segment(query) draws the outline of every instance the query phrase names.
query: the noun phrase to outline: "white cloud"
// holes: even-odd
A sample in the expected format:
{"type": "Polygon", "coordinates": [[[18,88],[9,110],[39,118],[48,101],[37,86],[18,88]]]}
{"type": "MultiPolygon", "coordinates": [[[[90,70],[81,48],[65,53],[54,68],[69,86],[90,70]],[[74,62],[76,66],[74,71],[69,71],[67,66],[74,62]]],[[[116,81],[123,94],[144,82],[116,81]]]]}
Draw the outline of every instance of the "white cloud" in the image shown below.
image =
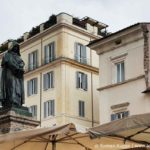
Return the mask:
{"type": "Polygon", "coordinates": [[[96,19],[109,25],[109,30],[114,31],[118,30],[125,27],[138,22],[149,22],[150,20],[149,10],[150,2],[149,0],[93,0],[24,0],[26,1],[18,0],[1,0],[0,19],[0,43],[1,43],[10,38],[17,38],[25,32],[30,30],[34,26],[38,25],[43,22],[46,21],[51,14],[57,14],[61,12],[65,12],[75,16],[81,18],[85,16],[89,16],[96,19]]]}

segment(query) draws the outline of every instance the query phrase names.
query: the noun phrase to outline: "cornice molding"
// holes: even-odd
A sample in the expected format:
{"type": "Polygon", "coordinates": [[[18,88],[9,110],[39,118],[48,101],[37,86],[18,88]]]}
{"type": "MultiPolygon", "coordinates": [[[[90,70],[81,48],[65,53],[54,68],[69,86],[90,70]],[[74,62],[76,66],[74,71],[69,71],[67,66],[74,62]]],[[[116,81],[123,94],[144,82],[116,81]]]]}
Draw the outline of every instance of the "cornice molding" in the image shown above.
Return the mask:
{"type": "Polygon", "coordinates": [[[38,40],[51,33],[52,32],[57,31],[57,30],[62,28],[60,27],[66,27],[70,29],[85,35],[90,37],[94,39],[97,39],[101,37],[97,35],[97,36],[88,32],[87,30],[74,26],[76,25],[72,25],[65,23],[60,23],[58,24],[57,24],[49,28],[38,34],[33,37],[32,37],[19,45],[21,46],[19,47],[23,48],[28,45],[38,40]]]}
{"type": "Polygon", "coordinates": [[[112,84],[98,88],[97,90],[100,91],[108,89],[115,87],[120,86],[127,83],[135,81],[139,79],[141,79],[145,77],[145,75],[139,75],[141,76],[137,76],[137,77],[126,80],[123,82],[112,84]]]}
{"type": "Polygon", "coordinates": [[[66,64],[77,67],[81,69],[85,69],[85,70],[93,73],[98,75],[99,73],[99,69],[95,67],[88,65],[83,64],[76,61],[72,59],[63,57],[59,57],[61,58],[58,58],[52,62],[51,62],[47,64],[42,65],[35,69],[36,70],[28,71],[28,72],[26,71],[24,75],[24,77],[28,76],[35,73],[42,72],[44,69],[56,66],[62,64],[66,64]]]}

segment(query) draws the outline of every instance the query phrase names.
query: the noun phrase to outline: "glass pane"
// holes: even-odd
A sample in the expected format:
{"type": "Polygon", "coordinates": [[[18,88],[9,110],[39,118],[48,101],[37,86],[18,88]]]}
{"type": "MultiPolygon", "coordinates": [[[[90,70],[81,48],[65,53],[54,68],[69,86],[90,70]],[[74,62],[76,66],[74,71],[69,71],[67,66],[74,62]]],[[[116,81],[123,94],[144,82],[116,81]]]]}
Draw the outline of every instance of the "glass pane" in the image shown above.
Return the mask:
{"type": "Polygon", "coordinates": [[[120,82],[120,64],[116,64],[117,70],[117,82],[120,82]]]}
{"type": "Polygon", "coordinates": [[[121,65],[121,81],[124,81],[125,77],[124,62],[122,62],[121,65]]]}

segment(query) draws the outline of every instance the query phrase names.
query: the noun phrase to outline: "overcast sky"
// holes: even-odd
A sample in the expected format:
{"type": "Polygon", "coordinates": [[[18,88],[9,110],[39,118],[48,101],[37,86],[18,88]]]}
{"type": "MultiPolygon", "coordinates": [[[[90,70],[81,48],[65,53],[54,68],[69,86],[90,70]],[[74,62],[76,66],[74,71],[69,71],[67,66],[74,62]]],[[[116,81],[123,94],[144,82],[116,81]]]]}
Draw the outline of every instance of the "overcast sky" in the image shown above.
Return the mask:
{"type": "Polygon", "coordinates": [[[15,39],[21,36],[24,32],[29,31],[35,26],[39,25],[40,23],[44,22],[48,19],[51,14],[57,14],[61,12],[65,12],[70,14],[76,17],[82,18],[88,16],[93,18],[99,21],[109,25],[109,31],[114,32],[135,23],[140,22],[150,22],[150,0],[0,0],[0,44],[8,39],[15,39]]]}

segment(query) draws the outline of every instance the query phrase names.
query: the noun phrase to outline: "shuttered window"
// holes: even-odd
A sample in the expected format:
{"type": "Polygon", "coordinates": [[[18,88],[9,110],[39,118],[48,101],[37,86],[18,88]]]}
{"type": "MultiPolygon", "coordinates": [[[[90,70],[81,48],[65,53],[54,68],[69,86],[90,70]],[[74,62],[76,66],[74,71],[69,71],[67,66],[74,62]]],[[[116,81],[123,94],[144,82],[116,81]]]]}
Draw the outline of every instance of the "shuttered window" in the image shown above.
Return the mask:
{"type": "Polygon", "coordinates": [[[54,116],[55,114],[55,101],[54,100],[50,100],[45,102],[44,103],[44,118],[45,118],[49,116],[54,116]]]}
{"type": "Polygon", "coordinates": [[[129,116],[129,111],[123,111],[125,112],[120,112],[113,114],[111,114],[111,121],[115,120],[122,119],[129,116]]]}
{"type": "Polygon", "coordinates": [[[49,88],[54,88],[54,72],[52,71],[50,72],[49,72],[43,75],[43,86],[44,90],[51,89],[49,88]]]}
{"type": "Polygon", "coordinates": [[[33,117],[37,117],[37,105],[33,105],[29,107],[29,112],[31,112],[33,117]]]}
{"type": "Polygon", "coordinates": [[[87,91],[88,83],[87,76],[88,75],[81,72],[76,72],[76,88],[79,88],[84,90],[87,91]]]}
{"type": "Polygon", "coordinates": [[[80,100],[79,101],[79,116],[81,117],[85,117],[85,102],[80,100]]]}
{"type": "Polygon", "coordinates": [[[79,43],[75,43],[75,60],[76,60],[81,63],[87,64],[87,59],[86,46],[83,45],[79,43]]]}
{"type": "Polygon", "coordinates": [[[34,94],[37,94],[37,78],[36,78],[29,80],[27,83],[27,95],[30,96],[34,94]]]}
{"type": "Polygon", "coordinates": [[[53,42],[49,44],[44,47],[44,60],[45,64],[46,64],[55,60],[55,42],[53,42]]]}
{"type": "Polygon", "coordinates": [[[29,71],[32,70],[36,69],[38,66],[38,51],[37,50],[33,52],[28,55],[28,65],[29,71]]]}

